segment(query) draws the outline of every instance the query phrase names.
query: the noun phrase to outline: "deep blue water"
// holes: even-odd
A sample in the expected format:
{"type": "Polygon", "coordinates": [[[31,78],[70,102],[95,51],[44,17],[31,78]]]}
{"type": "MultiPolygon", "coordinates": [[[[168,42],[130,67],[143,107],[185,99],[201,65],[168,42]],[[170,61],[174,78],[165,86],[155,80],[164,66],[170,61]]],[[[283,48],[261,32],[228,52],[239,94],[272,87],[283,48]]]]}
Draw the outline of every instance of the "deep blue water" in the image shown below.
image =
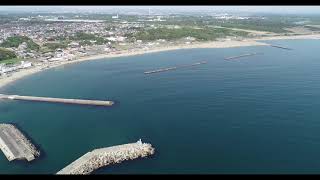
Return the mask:
{"type": "Polygon", "coordinates": [[[0,173],[55,173],[88,151],[97,148],[133,142],[141,138],[144,142],[150,142],[156,149],[156,154],[150,158],[130,161],[98,170],[96,173],[118,174],[123,173],[153,174],[166,173],[195,173],[199,174],[218,173],[320,173],[320,153],[320,65],[319,40],[280,40],[272,43],[289,47],[295,49],[291,51],[265,46],[216,49],[188,49],[146,54],[137,56],[113,58],[109,60],[95,60],[52,69],[26,77],[1,89],[1,93],[42,96],[90,99],[107,99],[117,101],[116,106],[108,108],[14,101],[0,101],[0,122],[16,123],[25,132],[40,146],[45,156],[31,163],[21,162],[8,162],[4,155],[0,154],[0,173]],[[165,67],[197,62],[205,59],[208,63],[203,65],[148,75],[143,74],[144,71],[165,67]],[[263,54],[226,62],[223,57],[238,55],[252,52],[262,52],[263,54]]]}

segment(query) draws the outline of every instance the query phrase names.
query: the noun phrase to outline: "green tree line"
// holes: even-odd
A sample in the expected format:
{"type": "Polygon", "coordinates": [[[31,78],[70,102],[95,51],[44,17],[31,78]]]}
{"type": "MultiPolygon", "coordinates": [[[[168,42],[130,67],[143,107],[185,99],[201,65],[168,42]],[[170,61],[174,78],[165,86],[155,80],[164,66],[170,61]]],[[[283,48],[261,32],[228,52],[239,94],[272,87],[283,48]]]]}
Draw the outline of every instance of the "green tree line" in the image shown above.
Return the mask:
{"type": "Polygon", "coordinates": [[[16,56],[14,52],[3,48],[0,48],[0,64],[1,62],[2,61],[4,60],[16,58],[16,56]]]}
{"type": "Polygon", "coordinates": [[[197,29],[189,27],[181,27],[183,28],[176,29],[162,28],[150,29],[142,31],[140,31],[135,34],[131,35],[131,36],[137,38],[135,39],[151,41],[159,39],[174,40],[175,40],[190,36],[202,41],[216,40],[218,38],[222,38],[228,36],[247,36],[248,32],[230,30],[225,28],[212,28],[206,27],[201,29],[197,29]]]}
{"type": "Polygon", "coordinates": [[[18,46],[24,42],[28,43],[27,44],[27,49],[30,50],[35,50],[35,51],[39,50],[40,46],[34,42],[33,41],[33,40],[25,36],[11,36],[13,37],[8,37],[5,41],[0,44],[0,47],[10,48],[13,47],[17,48],[18,46]]]}

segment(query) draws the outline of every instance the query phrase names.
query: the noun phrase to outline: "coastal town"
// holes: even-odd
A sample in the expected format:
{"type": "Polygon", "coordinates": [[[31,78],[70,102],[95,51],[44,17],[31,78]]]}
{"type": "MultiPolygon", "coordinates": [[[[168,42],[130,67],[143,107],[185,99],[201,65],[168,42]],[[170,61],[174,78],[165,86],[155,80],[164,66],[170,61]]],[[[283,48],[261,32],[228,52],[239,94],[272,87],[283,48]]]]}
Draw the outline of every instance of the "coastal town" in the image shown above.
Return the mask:
{"type": "Polygon", "coordinates": [[[112,47],[111,42],[124,42],[126,38],[122,35],[131,29],[129,28],[140,26],[135,24],[131,25],[121,26],[113,31],[105,31],[105,24],[98,22],[77,22],[67,23],[63,22],[43,23],[39,23],[35,25],[25,24],[30,20],[25,18],[20,18],[16,23],[1,25],[0,44],[5,42],[8,38],[12,38],[12,41],[21,41],[17,44],[11,45],[5,49],[15,53],[17,61],[6,63],[0,63],[0,72],[2,77],[10,76],[11,73],[24,69],[35,67],[40,67],[45,68],[58,62],[69,61],[75,60],[77,58],[97,54],[102,52],[107,53],[116,51],[116,48],[112,47]],[[96,40],[89,40],[85,42],[73,41],[71,40],[64,44],[57,42],[57,38],[71,36],[79,32],[80,32],[84,35],[99,34],[100,38],[107,37],[98,45],[96,44],[96,40]],[[49,49],[44,49],[39,50],[40,45],[41,46],[49,47],[47,46],[54,46],[49,49]],[[32,45],[36,45],[36,48],[31,48],[32,45]]]}
{"type": "MultiPolygon", "coordinates": [[[[224,13],[219,13],[204,17],[200,16],[195,19],[178,15],[150,15],[150,11],[148,15],[132,16],[115,14],[107,15],[100,17],[82,17],[79,15],[70,15],[34,14],[14,16],[12,21],[6,22],[0,24],[0,81],[10,78],[14,74],[21,71],[36,72],[52,67],[85,59],[122,55],[127,55],[157,50],[165,50],[175,48],[188,48],[193,47],[197,48],[206,43],[205,47],[226,47],[252,45],[263,45],[257,41],[257,39],[280,38],[290,38],[299,36],[317,36],[319,29],[316,25],[311,27],[314,29],[311,31],[309,26],[300,24],[296,22],[284,25],[283,29],[275,28],[271,30],[259,30],[245,29],[222,26],[234,21],[264,21],[269,17],[257,16],[240,16],[224,13]]],[[[259,26],[253,28],[259,29],[259,26]]]]}

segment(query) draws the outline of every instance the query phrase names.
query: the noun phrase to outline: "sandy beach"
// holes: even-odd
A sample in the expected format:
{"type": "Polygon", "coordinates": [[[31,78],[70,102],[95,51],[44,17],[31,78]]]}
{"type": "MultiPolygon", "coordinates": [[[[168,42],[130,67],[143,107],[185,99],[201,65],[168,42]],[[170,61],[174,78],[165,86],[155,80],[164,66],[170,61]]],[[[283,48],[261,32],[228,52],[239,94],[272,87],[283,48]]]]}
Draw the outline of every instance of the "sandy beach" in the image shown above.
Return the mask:
{"type": "Polygon", "coordinates": [[[0,88],[1,88],[10,83],[29,75],[42,71],[64,65],[69,64],[92,60],[101,59],[106,59],[115,57],[130,56],[143,54],[147,53],[151,53],[165,51],[181,49],[200,48],[225,48],[236,47],[253,46],[257,46],[270,45],[262,42],[258,42],[256,41],[267,40],[302,39],[320,39],[320,34],[313,34],[311,35],[307,35],[285,36],[280,36],[266,37],[251,39],[247,39],[240,41],[236,41],[232,40],[228,41],[217,41],[201,43],[186,44],[180,45],[176,45],[165,47],[158,47],[147,49],[142,49],[131,51],[121,51],[104,54],[82,57],[76,60],[59,62],[55,65],[50,64],[50,67],[45,69],[42,67],[35,67],[28,69],[23,69],[17,72],[13,73],[8,77],[0,77],[0,88]]]}

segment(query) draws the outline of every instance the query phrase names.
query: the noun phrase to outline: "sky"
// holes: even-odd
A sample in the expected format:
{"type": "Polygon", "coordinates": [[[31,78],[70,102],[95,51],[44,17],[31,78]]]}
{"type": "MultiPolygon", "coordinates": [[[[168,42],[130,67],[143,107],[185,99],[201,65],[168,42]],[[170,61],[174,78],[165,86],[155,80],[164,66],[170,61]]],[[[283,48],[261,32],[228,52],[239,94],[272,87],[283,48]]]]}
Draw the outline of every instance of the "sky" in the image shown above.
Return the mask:
{"type": "Polygon", "coordinates": [[[233,12],[239,11],[251,13],[256,13],[260,12],[265,13],[271,13],[294,14],[320,14],[320,6],[0,6],[0,12],[20,12],[41,11],[50,12],[54,11],[58,12],[63,11],[70,11],[93,12],[100,12],[123,11],[137,11],[141,10],[148,11],[149,7],[152,10],[173,11],[188,11],[193,12],[197,11],[199,12],[204,11],[208,11],[212,12],[216,11],[233,12]]]}

